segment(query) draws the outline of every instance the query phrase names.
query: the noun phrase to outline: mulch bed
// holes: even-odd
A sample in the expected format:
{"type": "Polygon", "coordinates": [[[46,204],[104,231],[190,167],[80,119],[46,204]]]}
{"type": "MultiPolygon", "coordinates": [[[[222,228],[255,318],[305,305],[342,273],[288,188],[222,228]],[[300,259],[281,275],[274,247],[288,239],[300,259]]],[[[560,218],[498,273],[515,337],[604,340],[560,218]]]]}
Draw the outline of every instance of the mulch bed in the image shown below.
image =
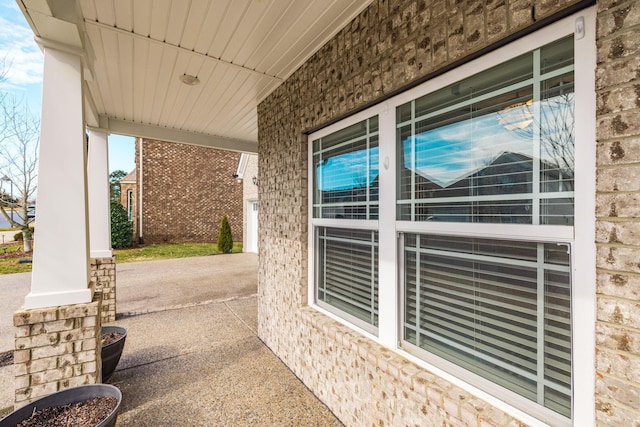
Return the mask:
{"type": "Polygon", "coordinates": [[[117,405],[117,398],[109,396],[107,397],[98,397],[73,404],[46,408],[36,411],[27,419],[18,424],[17,427],[94,427],[107,418],[117,405]]]}
{"type": "Polygon", "coordinates": [[[33,253],[29,252],[24,252],[22,249],[22,242],[9,242],[11,243],[0,244],[0,259],[23,258],[21,257],[29,256],[33,253]]]}

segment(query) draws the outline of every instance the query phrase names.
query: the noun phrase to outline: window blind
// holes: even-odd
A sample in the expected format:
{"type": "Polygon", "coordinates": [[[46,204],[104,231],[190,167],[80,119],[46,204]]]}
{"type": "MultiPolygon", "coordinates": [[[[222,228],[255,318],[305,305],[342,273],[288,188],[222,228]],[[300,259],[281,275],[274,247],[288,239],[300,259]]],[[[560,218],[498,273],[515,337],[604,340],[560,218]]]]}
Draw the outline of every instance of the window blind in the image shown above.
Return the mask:
{"type": "Polygon", "coordinates": [[[378,231],[362,230],[354,230],[320,227],[318,231],[318,261],[317,300],[326,304],[373,326],[378,326],[378,231]]]}
{"type": "Polygon", "coordinates": [[[546,243],[509,241],[429,235],[409,234],[404,237],[404,335],[407,342],[459,365],[479,375],[567,416],[571,415],[571,361],[570,270],[569,255],[566,246],[546,243]]]}

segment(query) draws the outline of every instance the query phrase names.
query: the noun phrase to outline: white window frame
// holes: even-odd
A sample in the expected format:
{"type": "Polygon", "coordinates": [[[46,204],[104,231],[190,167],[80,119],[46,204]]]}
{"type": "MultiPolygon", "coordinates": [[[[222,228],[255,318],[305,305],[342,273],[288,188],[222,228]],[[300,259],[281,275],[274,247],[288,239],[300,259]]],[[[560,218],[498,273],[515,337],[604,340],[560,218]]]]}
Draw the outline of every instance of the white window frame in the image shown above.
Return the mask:
{"type": "Polygon", "coordinates": [[[133,190],[129,189],[128,191],[127,189],[127,211],[128,219],[131,223],[133,220],[133,190]]]}
{"type": "Polygon", "coordinates": [[[545,27],[407,91],[309,135],[309,164],[312,164],[312,141],[375,115],[379,116],[379,220],[340,222],[330,219],[313,218],[312,206],[313,194],[313,170],[309,167],[308,286],[308,304],[337,321],[357,331],[461,388],[471,393],[529,425],[560,425],[595,426],[595,323],[596,319],[595,282],[595,148],[595,125],[596,7],[590,7],[545,27]],[[575,130],[575,202],[574,233],[567,232],[568,228],[563,226],[535,226],[520,224],[496,226],[488,223],[478,234],[478,224],[413,222],[396,220],[396,134],[395,113],[396,107],[431,92],[471,76],[483,70],[560,39],[574,33],[575,67],[575,116],[593,118],[588,122],[578,121],[575,130]],[[509,402],[505,401],[499,387],[486,380],[481,389],[462,379],[463,375],[455,365],[440,361],[428,362],[401,349],[399,343],[402,321],[400,317],[399,262],[397,233],[406,232],[464,235],[473,229],[475,237],[502,238],[529,237],[547,240],[572,242],[572,345],[573,415],[570,421],[545,409],[523,397],[509,396],[509,402]],[[317,226],[377,229],[379,233],[379,310],[377,335],[359,328],[341,317],[318,306],[315,300],[315,272],[314,231],[317,226]]]}

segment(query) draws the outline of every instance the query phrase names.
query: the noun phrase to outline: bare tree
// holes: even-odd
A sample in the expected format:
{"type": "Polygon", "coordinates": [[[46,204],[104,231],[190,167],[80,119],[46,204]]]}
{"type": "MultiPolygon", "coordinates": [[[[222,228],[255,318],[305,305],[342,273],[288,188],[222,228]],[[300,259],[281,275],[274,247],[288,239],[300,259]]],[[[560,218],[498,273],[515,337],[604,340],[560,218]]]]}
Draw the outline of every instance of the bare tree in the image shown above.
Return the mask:
{"type": "Polygon", "coordinates": [[[575,162],[574,155],[575,142],[574,139],[574,127],[575,123],[574,110],[574,100],[573,93],[562,93],[556,96],[548,98],[541,107],[541,120],[544,126],[541,126],[540,136],[542,148],[552,164],[567,177],[573,179],[575,162]]]}
{"type": "MultiPolygon", "coordinates": [[[[0,194],[0,212],[11,226],[22,230],[25,252],[31,252],[32,231],[29,225],[35,220],[31,208],[37,186],[37,162],[40,119],[29,110],[27,103],[3,91],[0,91],[0,112],[2,116],[0,123],[0,179],[3,185],[0,194]]],[[[3,60],[0,75],[0,83],[4,78],[7,71],[3,60]]]]}
{"type": "Polygon", "coordinates": [[[536,113],[533,101],[519,104],[504,112],[498,112],[498,117],[501,124],[525,140],[531,140],[534,128],[539,130],[539,139],[541,150],[540,155],[547,168],[551,168],[563,174],[564,178],[573,178],[574,170],[574,127],[575,123],[574,110],[574,96],[571,90],[565,91],[562,86],[557,86],[554,93],[550,93],[538,103],[539,112],[536,113]]]}

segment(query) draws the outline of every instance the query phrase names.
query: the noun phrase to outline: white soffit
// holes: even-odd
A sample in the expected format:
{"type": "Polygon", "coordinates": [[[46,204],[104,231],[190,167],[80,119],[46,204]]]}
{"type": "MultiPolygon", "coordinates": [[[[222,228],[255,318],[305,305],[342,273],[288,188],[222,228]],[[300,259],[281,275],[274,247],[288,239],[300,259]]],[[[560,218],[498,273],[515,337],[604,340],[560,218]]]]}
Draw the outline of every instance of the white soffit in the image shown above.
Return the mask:
{"type": "MultiPolygon", "coordinates": [[[[195,142],[214,136],[206,145],[213,146],[224,140],[226,146],[239,141],[238,151],[246,151],[257,142],[257,105],[324,44],[370,4],[371,0],[77,0],[77,5],[82,15],[78,20],[78,33],[82,35],[92,77],[86,80],[88,108],[96,111],[87,115],[89,121],[100,117],[99,123],[119,123],[119,129],[135,134],[155,128],[154,133],[162,137],[163,129],[169,130],[172,141],[183,132],[195,142]],[[200,83],[191,87],[181,83],[178,77],[184,74],[197,76],[200,83]]],[[[37,35],[58,41],[69,40],[68,31],[51,34],[55,17],[47,15],[44,0],[17,0],[37,35]]]]}

